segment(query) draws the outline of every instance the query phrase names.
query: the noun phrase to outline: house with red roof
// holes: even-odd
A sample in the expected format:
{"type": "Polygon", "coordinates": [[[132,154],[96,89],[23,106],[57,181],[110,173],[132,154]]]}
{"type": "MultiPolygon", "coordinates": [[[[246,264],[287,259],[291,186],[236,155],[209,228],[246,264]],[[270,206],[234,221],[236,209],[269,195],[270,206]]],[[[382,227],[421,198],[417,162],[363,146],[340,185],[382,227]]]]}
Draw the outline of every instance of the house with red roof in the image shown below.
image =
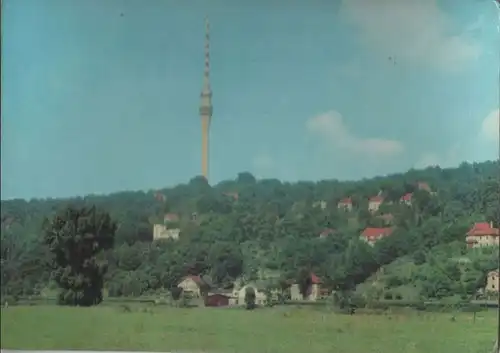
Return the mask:
{"type": "Polygon", "coordinates": [[[480,223],[475,223],[473,227],[467,232],[466,237],[466,242],[469,248],[478,248],[488,246],[498,246],[500,245],[499,241],[500,235],[498,228],[494,228],[492,222],[478,222],[480,223]]]}
{"type": "Polygon", "coordinates": [[[360,239],[361,239],[369,244],[373,246],[375,242],[385,237],[390,236],[393,232],[393,228],[388,227],[382,228],[367,227],[362,233],[361,232],[360,239]]]}
{"type": "Polygon", "coordinates": [[[340,200],[337,205],[338,209],[341,209],[347,211],[352,211],[353,206],[352,203],[352,199],[349,197],[340,200]]]}
{"type": "Polygon", "coordinates": [[[313,273],[311,273],[309,289],[308,287],[307,292],[305,298],[302,294],[300,290],[299,284],[295,283],[291,285],[290,292],[291,296],[291,300],[300,301],[315,301],[322,297],[326,292],[321,290],[322,280],[318,276],[313,273]]]}
{"type": "Polygon", "coordinates": [[[485,291],[491,293],[499,293],[500,281],[500,271],[498,268],[497,270],[491,271],[487,274],[486,284],[485,291]]]}
{"type": "Polygon", "coordinates": [[[413,193],[405,193],[400,199],[400,203],[405,204],[409,206],[413,205],[412,204],[412,201],[413,193]]]}
{"type": "Polygon", "coordinates": [[[384,199],[382,196],[378,195],[377,196],[371,197],[368,202],[368,211],[373,212],[379,211],[378,210],[380,206],[384,201],[384,199]]]}

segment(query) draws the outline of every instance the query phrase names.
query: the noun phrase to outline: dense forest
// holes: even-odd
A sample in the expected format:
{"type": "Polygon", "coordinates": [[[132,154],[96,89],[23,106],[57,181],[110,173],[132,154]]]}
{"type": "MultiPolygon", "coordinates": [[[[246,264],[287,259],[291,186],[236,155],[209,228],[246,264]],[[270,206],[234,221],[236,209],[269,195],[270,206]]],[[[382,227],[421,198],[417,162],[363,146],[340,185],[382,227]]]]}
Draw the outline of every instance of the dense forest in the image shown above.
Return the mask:
{"type": "Polygon", "coordinates": [[[265,280],[274,285],[295,277],[303,270],[315,272],[332,289],[346,291],[363,291],[375,297],[420,298],[442,298],[456,295],[470,296],[483,286],[486,272],[497,267],[497,249],[471,250],[466,247],[465,234],[475,221],[497,222],[500,189],[498,161],[471,164],[463,163],[457,168],[443,169],[436,167],[358,181],[281,182],[275,179],[256,180],[249,172],[240,173],[236,179],[210,186],[203,177],[195,177],[186,184],[160,190],[127,192],[62,199],[7,200],[1,202],[1,289],[3,295],[46,295],[53,287],[53,274],[46,265],[49,252],[42,238],[42,224],[59,210],[68,206],[94,206],[108,213],[117,225],[114,246],[101,254],[107,262],[105,288],[108,296],[137,296],[162,293],[175,286],[182,277],[189,274],[210,276],[213,283],[220,288],[230,288],[235,281],[265,280]],[[392,226],[394,231],[371,246],[359,239],[365,227],[379,227],[392,226]],[[153,240],[153,225],[168,222],[168,227],[181,228],[179,240],[153,240]],[[377,212],[368,212],[368,199],[376,195],[384,196],[384,202],[377,212]],[[350,197],[354,206],[351,211],[338,208],[338,201],[350,197]],[[413,193],[411,206],[400,202],[400,198],[407,193],[413,193]],[[426,183],[432,192],[418,189],[418,183],[426,183]],[[167,220],[165,214],[177,216],[167,220]]]}

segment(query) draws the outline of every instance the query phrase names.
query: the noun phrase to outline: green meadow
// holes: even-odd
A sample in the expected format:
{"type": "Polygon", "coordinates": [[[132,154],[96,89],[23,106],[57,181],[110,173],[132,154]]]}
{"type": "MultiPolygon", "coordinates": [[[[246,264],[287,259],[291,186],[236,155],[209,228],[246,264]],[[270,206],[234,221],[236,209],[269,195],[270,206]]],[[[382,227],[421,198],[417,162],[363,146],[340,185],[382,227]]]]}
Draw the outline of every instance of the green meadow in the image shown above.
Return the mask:
{"type": "Polygon", "coordinates": [[[303,307],[285,307],[247,311],[243,309],[223,308],[197,308],[193,309],[137,305],[117,305],[88,308],[45,306],[14,306],[1,310],[1,346],[5,349],[68,349],[113,350],[232,352],[253,353],[293,353],[297,352],[374,353],[436,352],[443,353],[490,353],[495,339],[497,323],[496,311],[479,312],[474,319],[474,314],[427,313],[410,311],[347,315],[303,307]]]}

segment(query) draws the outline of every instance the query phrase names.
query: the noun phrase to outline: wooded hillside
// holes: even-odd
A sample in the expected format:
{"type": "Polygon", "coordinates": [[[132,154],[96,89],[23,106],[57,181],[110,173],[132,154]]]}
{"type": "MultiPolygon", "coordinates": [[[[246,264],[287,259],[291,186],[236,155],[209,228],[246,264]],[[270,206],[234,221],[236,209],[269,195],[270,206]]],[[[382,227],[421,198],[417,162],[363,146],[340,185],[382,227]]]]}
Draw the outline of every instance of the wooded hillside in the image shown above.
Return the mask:
{"type": "Polygon", "coordinates": [[[91,195],[72,199],[12,200],[1,202],[1,228],[2,293],[16,295],[38,293],[50,286],[50,272],[44,267],[48,254],[42,242],[41,230],[44,219],[52,217],[56,211],[68,205],[94,205],[110,214],[118,224],[114,248],[105,253],[109,267],[105,285],[111,296],[137,296],[169,289],[187,274],[203,274],[211,276],[213,282],[220,287],[230,287],[236,279],[272,278],[276,281],[293,278],[302,270],[313,271],[332,288],[349,291],[374,276],[384,265],[387,270],[377,278],[383,282],[379,296],[395,288],[406,296],[407,288],[413,288],[411,295],[429,298],[471,293],[483,285],[485,272],[496,268],[497,254],[491,249],[473,253],[466,248],[465,234],[475,221],[497,221],[500,188],[498,161],[462,165],[452,169],[431,168],[365,180],[344,182],[333,180],[314,182],[283,183],[276,179],[256,180],[250,173],[240,173],[235,180],[224,181],[212,187],[201,177],[195,177],[189,183],[162,190],[123,192],[103,196],[91,195]],[[360,235],[366,227],[380,227],[393,226],[392,234],[376,242],[373,247],[360,240],[360,235]],[[170,227],[180,227],[180,240],[153,240],[153,224],[165,223],[170,227]],[[384,196],[384,202],[376,213],[368,212],[368,199],[376,195],[384,196]],[[347,197],[352,198],[353,210],[347,211],[338,208],[338,202],[347,197]],[[399,198],[408,193],[413,193],[411,206],[401,203],[399,198]],[[433,193],[417,189],[418,182],[425,182],[433,193]],[[465,256],[471,260],[465,265],[452,259],[465,256]],[[378,216],[392,214],[392,225],[386,218],[378,216]]]}

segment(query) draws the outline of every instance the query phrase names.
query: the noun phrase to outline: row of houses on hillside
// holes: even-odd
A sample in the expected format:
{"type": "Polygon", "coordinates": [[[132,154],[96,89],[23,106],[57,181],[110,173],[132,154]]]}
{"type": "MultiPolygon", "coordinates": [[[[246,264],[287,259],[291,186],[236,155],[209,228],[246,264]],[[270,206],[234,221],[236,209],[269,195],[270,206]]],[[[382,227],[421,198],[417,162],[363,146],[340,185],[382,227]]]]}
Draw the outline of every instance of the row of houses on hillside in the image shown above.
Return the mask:
{"type": "MultiPolygon", "coordinates": [[[[488,246],[500,246],[500,233],[498,228],[493,227],[492,222],[480,222],[474,224],[472,228],[466,233],[466,243],[469,248],[478,248],[488,246]]],[[[395,228],[393,227],[366,227],[360,235],[360,239],[367,242],[369,245],[373,245],[379,240],[392,234],[395,228]]],[[[153,227],[153,240],[164,239],[172,239],[177,240],[180,235],[180,228],[168,228],[168,225],[162,224],[155,224],[153,227]]],[[[337,230],[330,228],[325,228],[319,235],[320,238],[325,238],[335,234],[337,230]]],[[[391,224],[393,220],[393,216],[390,214],[387,214],[378,216],[387,224],[391,224]]]]}
{"type": "MultiPolygon", "coordinates": [[[[480,222],[474,224],[466,234],[466,243],[469,248],[478,248],[490,246],[500,246],[500,233],[499,229],[494,227],[492,222],[480,222]]],[[[379,240],[392,234],[395,228],[391,227],[375,228],[377,227],[368,227],[361,232],[360,238],[368,243],[368,244],[373,245],[379,240]]]]}
{"type": "MultiPolygon", "coordinates": [[[[265,305],[268,301],[277,301],[279,290],[276,288],[270,288],[265,281],[256,281],[248,283],[242,286],[236,283],[232,289],[228,290],[219,289],[214,287],[210,280],[205,277],[191,275],[182,279],[178,286],[186,294],[193,298],[202,299],[205,306],[242,306],[246,305],[245,298],[247,290],[251,289],[255,294],[255,304],[261,306],[265,305]]],[[[290,299],[294,301],[314,301],[327,296],[331,293],[327,289],[323,287],[321,279],[313,273],[311,273],[310,283],[305,296],[302,295],[298,284],[293,282],[289,283],[290,299]]]]}
{"type": "MultiPolygon", "coordinates": [[[[368,203],[368,210],[372,213],[377,212],[382,204],[385,202],[385,199],[380,191],[379,194],[375,196],[369,198],[368,203]]],[[[353,207],[352,197],[348,197],[340,200],[337,205],[337,208],[347,211],[352,211],[353,207]]],[[[404,204],[411,206],[412,204],[413,193],[407,193],[402,195],[399,201],[404,204]]],[[[427,183],[423,182],[418,182],[415,189],[429,192],[429,193],[433,194],[432,190],[427,183]]],[[[386,203],[391,204],[391,201],[386,203]]]]}

